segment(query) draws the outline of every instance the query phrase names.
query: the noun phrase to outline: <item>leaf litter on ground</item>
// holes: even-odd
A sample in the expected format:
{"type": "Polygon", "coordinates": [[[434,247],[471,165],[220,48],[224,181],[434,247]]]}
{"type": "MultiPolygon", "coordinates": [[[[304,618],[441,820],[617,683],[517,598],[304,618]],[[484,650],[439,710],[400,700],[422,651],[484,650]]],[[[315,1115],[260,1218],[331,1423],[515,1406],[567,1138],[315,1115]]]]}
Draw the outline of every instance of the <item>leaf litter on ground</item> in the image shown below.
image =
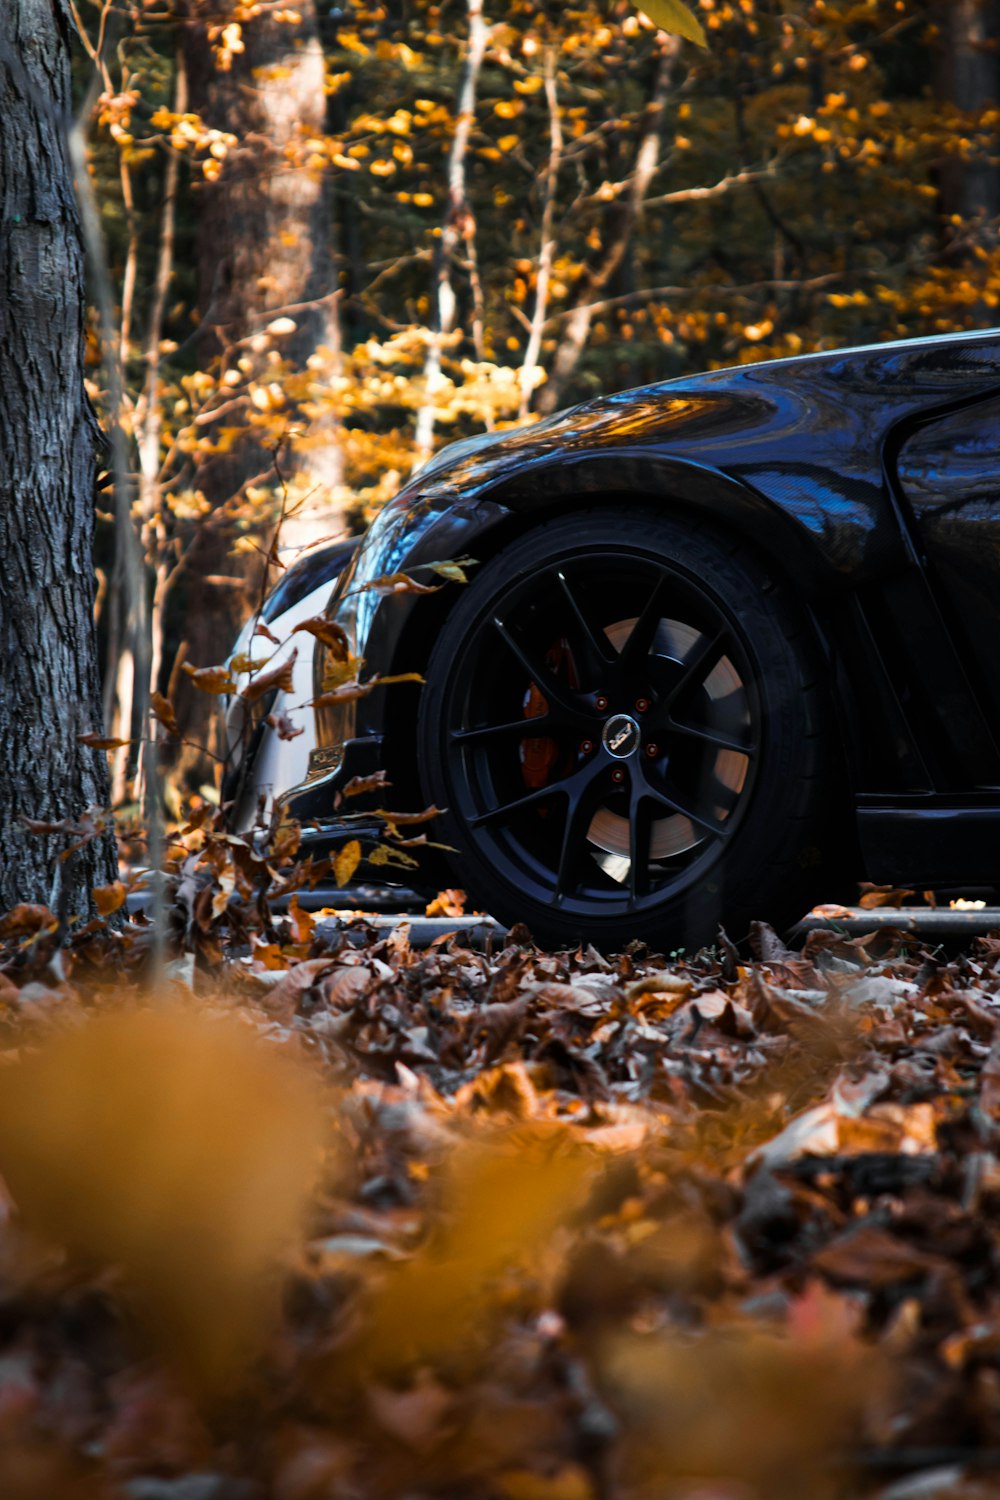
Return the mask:
{"type": "Polygon", "coordinates": [[[84,923],[65,944],[44,907],[19,908],[0,925],[0,1492],[5,1496],[94,1495],[149,1500],[354,1500],[903,1500],[1000,1495],[1000,938],[950,959],[890,930],[862,940],[817,930],[797,953],[759,925],[748,957],[727,941],[690,957],[540,951],[522,928],[485,954],[453,938],[422,951],[359,920],[333,932],[296,905],[283,917],[267,907],[268,854],[211,838],[176,862],[169,902],[179,981],[149,992],[149,926],[84,923]]]}

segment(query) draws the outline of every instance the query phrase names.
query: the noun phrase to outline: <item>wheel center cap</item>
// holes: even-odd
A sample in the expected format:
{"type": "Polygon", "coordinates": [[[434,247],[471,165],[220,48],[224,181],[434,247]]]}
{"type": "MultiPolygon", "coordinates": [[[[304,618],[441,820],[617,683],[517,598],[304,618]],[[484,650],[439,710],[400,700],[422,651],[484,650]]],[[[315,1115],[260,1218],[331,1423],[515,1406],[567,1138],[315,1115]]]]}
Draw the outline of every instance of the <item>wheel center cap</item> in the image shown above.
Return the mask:
{"type": "Polygon", "coordinates": [[[609,718],[605,724],[602,735],[603,746],[613,758],[626,759],[636,752],[640,743],[640,730],[636,721],[627,714],[616,714],[609,718]]]}

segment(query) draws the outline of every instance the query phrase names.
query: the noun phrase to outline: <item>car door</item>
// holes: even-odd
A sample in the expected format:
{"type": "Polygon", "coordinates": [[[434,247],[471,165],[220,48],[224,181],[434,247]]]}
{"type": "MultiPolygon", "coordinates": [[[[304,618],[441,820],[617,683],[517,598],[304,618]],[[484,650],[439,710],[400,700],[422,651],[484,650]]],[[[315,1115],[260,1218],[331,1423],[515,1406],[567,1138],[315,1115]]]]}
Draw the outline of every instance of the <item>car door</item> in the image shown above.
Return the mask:
{"type": "Polygon", "coordinates": [[[920,548],[926,558],[931,582],[969,675],[982,695],[982,706],[995,732],[1000,726],[1000,393],[974,404],[927,419],[903,438],[894,467],[901,494],[910,512],[920,548]]]}

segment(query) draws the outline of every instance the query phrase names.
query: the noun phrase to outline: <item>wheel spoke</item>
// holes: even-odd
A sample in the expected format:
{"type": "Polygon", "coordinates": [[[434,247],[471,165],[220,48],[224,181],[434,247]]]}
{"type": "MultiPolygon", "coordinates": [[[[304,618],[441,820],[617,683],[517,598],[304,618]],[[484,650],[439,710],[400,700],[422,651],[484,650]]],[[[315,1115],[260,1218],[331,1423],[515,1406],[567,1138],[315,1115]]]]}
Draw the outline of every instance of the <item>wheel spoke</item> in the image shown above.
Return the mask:
{"type": "Polygon", "coordinates": [[[555,575],[575,626],[577,635],[588,658],[591,669],[598,675],[605,669],[617,662],[618,654],[603,630],[595,629],[587,618],[563,570],[555,569],[555,575]]]}
{"type": "Polygon", "coordinates": [[[468,819],[470,827],[476,828],[507,820],[521,812],[537,806],[555,796],[568,796],[568,783],[564,780],[549,786],[543,787],[483,812],[468,819]]]}
{"type": "Polygon", "coordinates": [[[452,744],[463,745],[474,744],[493,739],[513,738],[518,739],[544,737],[564,723],[561,716],[549,712],[536,717],[523,717],[517,720],[450,731],[449,737],[452,744]]]}
{"type": "Polygon", "coordinates": [[[581,716],[581,705],[577,703],[541,657],[536,657],[524,648],[500,617],[496,616],[493,621],[494,626],[501,638],[532,681],[536,684],[551,706],[555,704],[569,715],[576,717],[581,716]]]}
{"type": "Polygon", "coordinates": [[[647,778],[646,784],[647,794],[656,802],[673,812],[686,817],[696,826],[704,830],[708,835],[718,838],[724,838],[728,832],[726,826],[708,813],[699,811],[695,804],[672,784],[662,787],[653,786],[647,778]]]}
{"type": "Polygon", "coordinates": [[[619,656],[620,665],[624,673],[636,672],[642,660],[649,654],[662,617],[667,589],[667,574],[660,572],[648,600],[623,646],[619,656]]]}
{"type": "Polygon", "coordinates": [[[678,735],[695,738],[708,743],[722,750],[731,750],[751,758],[756,751],[756,746],[753,742],[744,740],[735,735],[731,735],[722,730],[709,726],[682,723],[668,714],[665,721],[665,730],[678,735]]]}
{"type": "Polygon", "coordinates": [[[683,661],[681,675],[661,705],[669,709],[694,687],[701,686],[724,654],[728,632],[724,629],[713,635],[706,631],[702,633],[683,661]]]}
{"type": "Polygon", "coordinates": [[[646,805],[649,800],[647,788],[643,778],[633,770],[630,774],[629,843],[629,898],[634,902],[649,891],[649,869],[651,850],[651,820],[646,811],[646,805]]]}
{"type": "Polygon", "coordinates": [[[605,787],[606,768],[592,764],[581,768],[566,786],[569,794],[557,868],[554,900],[556,904],[578,887],[579,879],[574,880],[572,886],[568,888],[575,866],[578,873],[587,845],[587,833],[605,787]]]}

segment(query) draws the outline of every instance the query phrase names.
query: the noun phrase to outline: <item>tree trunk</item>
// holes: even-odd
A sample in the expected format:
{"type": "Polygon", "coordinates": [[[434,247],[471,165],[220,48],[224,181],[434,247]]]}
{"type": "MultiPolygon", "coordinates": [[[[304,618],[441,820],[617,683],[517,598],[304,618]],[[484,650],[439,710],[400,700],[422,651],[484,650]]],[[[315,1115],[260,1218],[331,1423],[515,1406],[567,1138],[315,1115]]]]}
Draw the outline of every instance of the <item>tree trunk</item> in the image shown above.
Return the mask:
{"type": "Polygon", "coordinates": [[[457,299],[452,277],[452,263],[461,241],[465,240],[474,253],[475,220],[466,195],[466,157],[474,124],[478,83],[486,48],[489,28],[483,15],[482,0],[467,0],[469,39],[458,91],[455,128],[448,159],[448,194],[446,215],[435,256],[430,336],[424,370],[425,396],[415,424],[415,466],[421,466],[432,454],[437,392],[442,382],[442,348],[456,323],[457,299]]]}
{"type": "Polygon", "coordinates": [[[622,205],[597,257],[581,280],[577,301],[566,320],[552,362],[548,379],[540,390],[536,405],[539,412],[548,415],[557,409],[585,349],[596,305],[620,268],[659,164],[660,138],[673,70],[680,46],[677,38],[663,36],[650,97],[644,111],[641,133],[629,179],[622,186],[622,205]]]}
{"type": "MultiPolygon", "coordinates": [[[[1000,99],[1000,5],[997,0],[943,0],[936,10],[940,37],[937,74],[938,97],[959,109],[970,112],[996,107],[1000,99]]],[[[996,220],[1000,212],[1000,171],[994,151],[965,157],[956,154],[945,157],[940,171],[941,207],[945,216],[959,216],[968,227],[958,238],[967,250],[985,237],[995,240],[996,220]]]]}
{"type": "MultiPolygon", "coordinates": [[[[199,307],[208,346],[222,347],[262,332],[275,315],[286,310],[297,327],[275,345],[297,371],[324,350],[326,379],[339,372],[340,344],[337,281],[332,253],[331,183],[328,174],[308,167],[296,157],[307,139],[325,131],[324,59],[318,35],[314,0],[296,6],[300,24],[274,19],[266,12],[239,24],[242,46],[226,69],[218,68],[209,38],[235,13],[234,5],[193,0],[182,38],[189,80],[190,108],[212,127],[234,134],[238,141],[216,180],[197,187],[199,307]]],[[[193,665],[204,666],[222,660],[258,595],[259,561],[231,556],[232,528],[214,525],[203,528],[186,571],[184,629],[193,665]],[[202,582],[209,577],[241,574],[247,581],[245,590],[202,582]]],[[[291,459],[316,489],[316,498],[283,529],[282,546],[295,547],[343,528],[332,495],[344,478],[338,422],[329,415],[313,422],[291,459]]],[[[195,482],[214,508],[226,503],[252,477],[271,470],[271,456],[246,439],[227,456],[211,458],[200,467],[195,482]]],[[[187,737],[207,744],[214,704],[185,685],[179,694],[178,715],[187,737]]]]}
{"type": "Polygon", "coordinates": [[[84,274],[81,235],[66,149],[70,105],[69,20],[60,0],[6,0],[0,10],[0,547],[0,855],[0,911],[20,902],[48,902],[59,889],[65,912],[86,913],[91,889],[116,878],[114,840],[100,837],[60,865],[57,856],[74,840],[66,834],[34,835],[22,823],[22,815],[52,823],[78,819],[87,807],[105,807],[109,795],[105,753],[80,745],[78,735],[103,729],[93,608],[95,584],[92,556],[97,428],[83,385],[84,274]]]}

